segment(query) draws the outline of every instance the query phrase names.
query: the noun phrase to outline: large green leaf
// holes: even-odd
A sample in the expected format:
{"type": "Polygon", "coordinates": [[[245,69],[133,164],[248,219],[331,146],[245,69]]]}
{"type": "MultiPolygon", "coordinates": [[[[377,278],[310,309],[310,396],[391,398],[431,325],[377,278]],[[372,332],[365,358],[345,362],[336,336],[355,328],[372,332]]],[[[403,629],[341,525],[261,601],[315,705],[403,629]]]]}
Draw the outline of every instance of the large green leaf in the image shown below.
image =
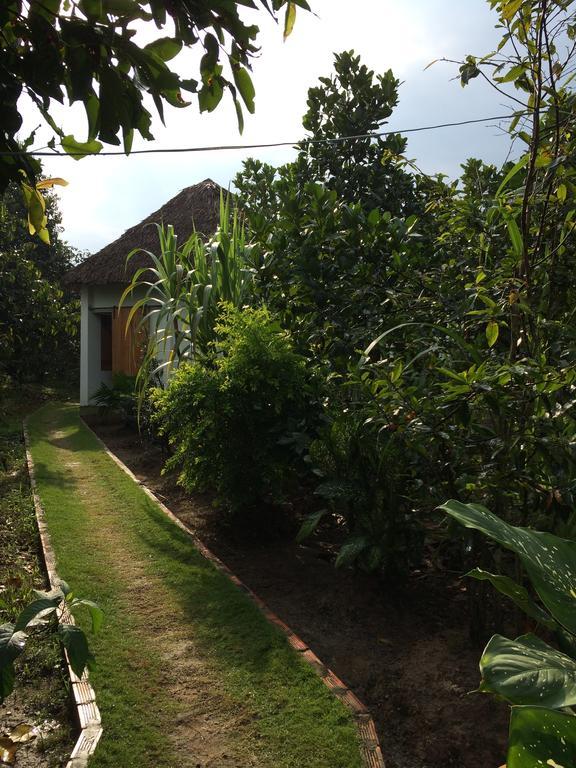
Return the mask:
{"type": "Polygon", "coordinates": [[[351,537],[341,548],[335,562],[336,567],[348,566],[355,562],[358,558],[369,546],[367,539],[361,536],[351,537]]]}
{"type": "Polygon", "coordinates": [[[11,663],[4,665],[0,665],[0,704],[2,704],[5,698],[10,695],[14,688],[15,674],[14,665],[11,663]]]}
{"type": "Polygon", "coordinates": [[[571,715],[538,707],[513,707],[511,714],[507,763],[507,768],[573,768],[576,764],[576,718],[571,715]]]}
{"type": "Polygon", "coordinates": [[[576,661],[549,646],[534,635],[527,635],[511,640],[500,635],[494,635],[491,639],[485,649],[480,662],[482,677],[481,690],[498,694],[514,704],[531,705],[538,705],[556,709],[576,704],[576,661]]]}
{"type": "Polygon", "coordinates": [[[501,593],[508,597],[529,616],[545,626],[552,628],[557,626],[556,622],[532,599],[526,588],[518,584],[513,580],[506,576],[493,574],[478,568],[471,570],[467,575],[478,580],[488,580],[501,593]]]}
{"type": "Polygon", "coordinates": [[[27,636],[24,632],[15,630],[15,626],[11,624],[5,624],[0,626],[0,704],[12,692],[14,684],[14,668],[13,663],[16,658],[23,652],[27,636]]]}
{"type": "Polygon", "coordinates": [[[13,624],[4,624],[0,626],[0,668],[11,663],[23,652],[27,636],[24,632],[17,630],[13,624]]]}
{"type": "Polygon", "coordinates": [[[240,67],[233,69],[233,74],[235,83],[249,112],[254,114],[255,108],[254,100],[255,96],[255,90],[250,76],[247,70],[240,67]]]}
{"type": "Polygon", "coordinates": [[[444,511],[466,527],[478,530],[487,536],[518,555],[525,567],[539,597],[555,619],[572,633],[576,635],[576,543],[550,534],[510,525],[481,505],[465,504],[455,500],[450,500],[440,507],[444,511]]]}
{"type": "Polygon", "coordinates": [[[73,613],[78,607],[86,607],[90,613],[92,625],[92,631],[95,635],[100,631],[104,617],[104,613],[98,605],[92,601],[85,599],[78,599],[74,598],[69,604],[70,609],[73,613]]]}
{"type": "Polygon", "coordinates": [[[20,613],[15,626],[16,631],[20,631],[26,629],[38,616],[46,617],[55,611],[62,600],[64,596],[49,598],[43,598],[36,600],[31,603],[20,613]]]}
{"type": "Polygon", "coordinates": [[[309,537],[315,531],[323,517],[327,514],[327,509],[322,509],[306,517],[299,530],[296,539],[297,543],[300,543],[309,537]]]}
{"type": "Polygon", "coordinates": [[[160,38],[150,43],[143,48],[145,50],[153,53],[165,62],[174,58],[182,50],[182,42],[173,38],[165,37],[164,38],[160,38]]]}
{"type": "Polygon", "coordinates": [[[77,160],[79,160],[88,155],[99,153],[103,147],[102,143],[96,140],[92,140],[87,142],[79,142],[71,135],[62,137],[61,145],[64,150],[77,160]]]}
{"type": "Polygon", "coordinates": [[[286,40],[293,30],[296,18],[296,4],[293,2],[288,2],[287,4],[284,27],[284,40],[286,40]]]}
{"type": "Polygon", "coordinates": [[[85,634],[79,627],[69,624],[61,624],[58,628],[58,633],[61,641],[66,649],[70,665],[77,676],[81,676],[88,662],[92,659],[85,634]]]}

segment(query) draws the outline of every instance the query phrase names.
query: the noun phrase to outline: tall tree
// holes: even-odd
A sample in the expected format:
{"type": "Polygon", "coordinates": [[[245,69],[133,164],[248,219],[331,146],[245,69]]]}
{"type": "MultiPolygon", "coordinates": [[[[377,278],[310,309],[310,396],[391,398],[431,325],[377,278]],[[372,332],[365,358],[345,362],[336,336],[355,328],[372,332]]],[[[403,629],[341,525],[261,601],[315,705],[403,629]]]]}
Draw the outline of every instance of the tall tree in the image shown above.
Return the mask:
{"type": "Polygon", "coordinates": [[[302,123],[309,136],[301,142],[300,149],[305,161],[298,166],[306,179],[324,183],[347,202],[359,202],[370,209],[378,207],[396,214],[404,213],[410,207],[413,184],[411,177],[400,169],[395,159],[405,151],[407,141],[398,134],[393,133],[375,138],[367,135],[381,133],[398,102],[398,88],[400,83],[391,70],[379,75],[367,68],[352,50],[334,55],[334,75],[319,78],[319,85],[308,90],[307,108],[302,123]],[[338,140],[350,136],[359,137],[353,140],[338,140]]]}
{"type": "Polygon", "coordinates": [[[78,257],[78,253],[61,239],[60,215],[57,198],[51,193],[46,193],[50,245],[30,234],[25,204],[17,184],[10,184],[0,202],[0,375],[7,375],[15,381],[42,380],[52,375],[73,372],[77,365],[78,301],[63,291],[60,284],[62,276],[78,257]]]}

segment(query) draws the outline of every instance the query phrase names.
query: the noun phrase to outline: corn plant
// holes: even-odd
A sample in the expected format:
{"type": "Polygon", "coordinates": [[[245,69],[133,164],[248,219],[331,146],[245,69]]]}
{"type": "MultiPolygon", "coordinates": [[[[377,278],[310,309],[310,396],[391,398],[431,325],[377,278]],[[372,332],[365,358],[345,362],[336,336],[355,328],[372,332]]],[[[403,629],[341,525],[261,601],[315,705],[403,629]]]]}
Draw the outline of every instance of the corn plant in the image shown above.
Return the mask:
{"type": "Polygon", "coordinates": [[[573,709],[576,705],[576,542],[542,532],[510,525],[482,506],[451,500],[439,507],[465,527],[475,529],[517,555],[526,571],[539,602],[534,599],[528,589],[506,576],[476,569],[467,574],[477,579],[488,581],[556,639],[558,650],[532,633],[511,640],[498,634],[490,639],[480,660],[481,680],[480,691],[493,693],[512,704],[507,762],[507,768],[535,768],[542,765],[563,768],[576,765],[576,717],[573,709]]]}
{"type": "Polygon", "coordinates": [[[249,262],[249,248],[246,243],[244,227],[235,209],[231,214],[229,197],[220,197],[219,228],[207,243],[195,230],[181,248],[172,225],[157,225],[160,250],[159,256],[143,249],[136,249],[128,255],[127,260],[142,250],[150,258],[152,266],[138,269],[121,297],[120,306],[131,296],[142,294],[132,305],[127,321],[127,327],[141,312],[140,325],[148,330],[148,345],[137,379],[138,398],[141,405],[144,392],[154,377],[158,377],[185,361],[192,361],[204,355],[210,343],[215,337],[215,326],[219,317],[221,301],[236,307],[243,307],[251,291],[253,270],[249,262]]]}

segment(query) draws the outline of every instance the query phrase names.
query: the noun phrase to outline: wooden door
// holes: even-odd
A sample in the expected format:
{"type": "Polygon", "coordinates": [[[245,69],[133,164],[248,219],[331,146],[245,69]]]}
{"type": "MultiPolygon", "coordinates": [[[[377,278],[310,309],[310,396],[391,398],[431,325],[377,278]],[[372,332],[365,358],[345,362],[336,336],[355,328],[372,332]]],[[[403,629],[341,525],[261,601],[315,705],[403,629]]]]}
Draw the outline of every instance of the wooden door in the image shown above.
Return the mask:
{"type": "Polygon", "coordinates": [[[144,357],[147,340],[146,330],[144,326],[140,327],[143,312],[141,308],[134,315],[128,327],[127,322],[131,307],[114,307],[112,315],[112,372],[133,376],[137,374],[144,357]]]}

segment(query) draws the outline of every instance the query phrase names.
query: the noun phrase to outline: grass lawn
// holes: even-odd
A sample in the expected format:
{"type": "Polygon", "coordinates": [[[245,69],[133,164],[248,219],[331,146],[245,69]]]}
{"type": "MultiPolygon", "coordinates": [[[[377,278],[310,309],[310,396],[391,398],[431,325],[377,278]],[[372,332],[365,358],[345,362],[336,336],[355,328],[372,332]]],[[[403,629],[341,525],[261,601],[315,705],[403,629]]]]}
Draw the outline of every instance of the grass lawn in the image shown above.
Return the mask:
{"type": "Polygon", "coordinates": [[[28,422],[38,482],[61,578],[67,579],[76,594],[96,600],[105,612],[105,627],[91,643],[98,662],[91,676],[102,714],[104,734],[90,767],[200,768],[361,768],[361,760],[353,718],[242,592],[198,553],[189,537],[171,522],[134,482],[114,464],[79,418],[75,406],[50,404],[38,410],[28,422]]]}

